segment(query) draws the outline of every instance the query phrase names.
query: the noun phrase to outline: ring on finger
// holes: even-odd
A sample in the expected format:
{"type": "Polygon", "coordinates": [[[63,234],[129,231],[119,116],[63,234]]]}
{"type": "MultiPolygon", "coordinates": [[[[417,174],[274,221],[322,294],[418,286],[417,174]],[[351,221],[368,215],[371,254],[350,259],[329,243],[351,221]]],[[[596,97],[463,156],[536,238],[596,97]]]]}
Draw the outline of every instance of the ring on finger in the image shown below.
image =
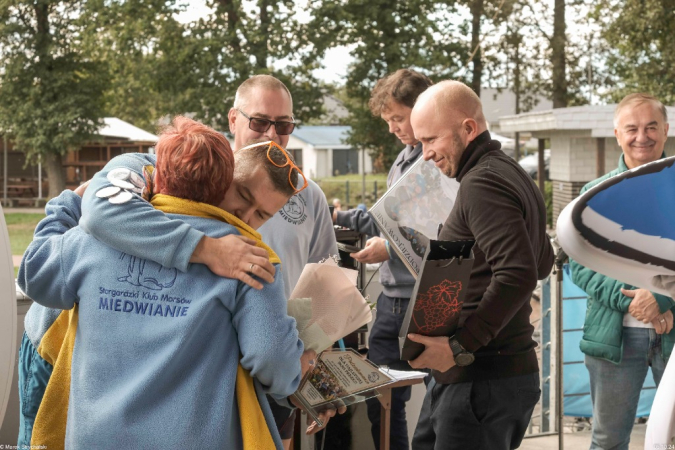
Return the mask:
{"type": "Polygon", "coordinates": [[[254,263],[251,263],[249,268],[249,272],[253,272],[253,269],[255,265],[254,263]]]}

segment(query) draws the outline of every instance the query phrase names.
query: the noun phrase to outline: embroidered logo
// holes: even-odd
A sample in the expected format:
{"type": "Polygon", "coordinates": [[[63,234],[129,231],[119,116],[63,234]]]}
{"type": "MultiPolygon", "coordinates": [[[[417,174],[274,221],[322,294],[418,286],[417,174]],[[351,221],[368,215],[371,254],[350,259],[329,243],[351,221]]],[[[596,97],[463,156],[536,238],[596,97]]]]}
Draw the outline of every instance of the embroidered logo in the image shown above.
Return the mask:
{"type": "Polygon", "coordinates": [[[171,269],[165,268],[156,263],[122,253],[120,259],[129,259],[126,276],[119,277],[117,280],[121,282],[125,282],[137,287],[141,286],[153,290],[161,290],[167,288],[172,287],[176,279],[177,273],[177,269],[171,269]]]}
{"type": "Polygon", "coordinates": [[[297,194],[290,198],[290,199],[279,212],[282,217],[288,222],[294,225],[301,225],[307,220],[306,207],[306,201],[302,195],[303,194],[297,194]]]}

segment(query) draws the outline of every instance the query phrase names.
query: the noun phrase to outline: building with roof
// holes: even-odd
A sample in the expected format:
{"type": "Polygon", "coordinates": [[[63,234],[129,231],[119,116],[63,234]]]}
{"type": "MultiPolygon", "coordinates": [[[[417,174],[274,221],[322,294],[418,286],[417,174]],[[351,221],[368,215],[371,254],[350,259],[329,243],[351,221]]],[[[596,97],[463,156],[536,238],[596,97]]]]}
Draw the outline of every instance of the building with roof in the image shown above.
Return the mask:
{"type": "Polygon", "coordinates": [[[314,126],[307,125],[297,127],[290,137],[287,147],[288,151],[293,154],[297,164],[309,178],[324,178],[344,174],[360,174],[373,172],[372,157],[363,149],[356,149],[345,142],[351,127],[347,126],[314,126]]]}
{"type": "Polygon", "coordinates": [[[159,137],[120,119],[112,117],[102,119],[104,124],[97,133],[98,138],[81,146],[78,150],[69,152],[63,159],[63,164],[66,169],[66,187],[76,186],[89,179],[109,161],[114,157],[124,153],[146,153],[152,151],[159,137]]]}
{"type": "MultiPolygon", "coordinates": [[[[72,188],[89,179],[112,158],[123,153],[139,152],[146,153],[152,150],[158,138],[154,135],[117,118],[110,117],[103,119],[103,124],[93,140],[84,144],[78,149],[68,152],[63,158],[63,165],[66,177],[66,186],[72,188]]],[[[23,203],[32,204],[37,199],[43,198],[43,193],[47,192],[48,186],[40,164],[34,164],[26,165],[26,157],[24,153],[15,149],[11,140],[5,135],[0,140],[0,149],[3,154],[1,163],[2,171],[2,197],[4,205],[23,203]]]]}
{"type": "MultiPolygon", "coordinates": [[[[539,140],[539,149],[543,152],[546,140],[550,140],[550,178],[553,184],[553,215],[554,225],[561,210],[572,200],[578,196],[581,189],[586,183],[618,167],[619,158],[622,153],[614,134],[613,118],[616,105],[589,105],[532,112],[502,117],[498,120],[503,133],[531,133],[533,137],[539,140]]],[[[671,155],[675,154],[675,117],[675,107],[667,107],[670,127],[665,147],[666,154],[671,155]]]]}
{"type": "MultiPolygon", "coordinates": [[[[489,123],[491,132],[499,133],[512,137],[511,133],[501,129],[500,118],[504,116],[510,116],[516,114],[516,97],[514,92],[509,89],[502,89],[487,87],[482,87],[480,96],[484,114],[487,121],[489,123]]],[[[553,108],[552,100],[540,95],[535,97],[535,103],[529,112],[536,112],[550,110],[553,108]]]]}

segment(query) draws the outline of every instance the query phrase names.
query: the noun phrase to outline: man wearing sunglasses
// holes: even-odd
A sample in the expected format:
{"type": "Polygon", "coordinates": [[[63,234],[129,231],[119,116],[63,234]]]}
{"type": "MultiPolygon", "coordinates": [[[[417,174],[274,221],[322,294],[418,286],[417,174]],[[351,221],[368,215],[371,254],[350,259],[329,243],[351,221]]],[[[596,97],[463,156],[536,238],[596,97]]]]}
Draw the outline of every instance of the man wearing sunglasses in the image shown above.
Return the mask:
{"type": "MultiPolygon", "coordinates": [[[[288,297],[296,284],[306,263],[318,262],[330,255],[337,254],[337,245],[326,198],[316,183],[302,176],[296,189],[306,188],[291,198],[287,204],[259,229],[265,242],[273,248],[280,256],[284,265],[283,275],[286,292],[288,297]]],[[[292,113],[293,107],[291,94],[283,83],[270,75],[257,75],[242,83],[237,90],[233,107],[228,114],[230,132],[234,135],[234,146],[235,152],[247,142],[253,140],[271,140],[285,148],[295,125],[292,113]]],[[[236,216],[238,211],[232,211],[236,216]]]]}
{"type": "MultiPolygon", "coordinates": [[[[300,173],[297,182],[290,182],[295,193],[280,210],[275,197],[265,186],[262,164],[288,165],[290,170],[299,170],[290,158],[285,161],[265,161],[241,167],[240,160],[248,142],[268,140],[285,147],[295,126],[292,111],[292,97],[286,86],[280,80],[268,75],[257,75],[242,83],[237,90],[234,105],[228,114],[230,132],[234,134],[235,175],[232,184],[225,194],[228,211],[261,233],[264,242],[276,252],[282,261],[285,293],[288,299],[305,265],[317,262],[337,253],[337,245],[326,197],[317,185],[300,173]]],[[[258,289],[262,288],[261,281],[273,282],[274,267],[268,261],[265,253],[241,236],[212,239],[180,220],[171,219],[144,202],[131,202],[120,205],[112,205],[105,199],[97,198],[89,188],[83,197],[81,226],[88,232],[110,246],[135,256],[155,261],[166,267],[185,271],[189,263],[203,263],[218,275],[238,279],[258,289]],[[137,224],[133,240],[119,231],[129,223],[137,224]]],[[[279,407],[274,415],[287,447],[292,433],[293,420],[287,420],[290,409],[279,407]]],[[[105,177],[112,167],[121,167],[118,158],[128,157],[122,155],[113,159],[94,179],[105,177]]],[[[128,167],[139,171],[139,167],[128,167]]]]}

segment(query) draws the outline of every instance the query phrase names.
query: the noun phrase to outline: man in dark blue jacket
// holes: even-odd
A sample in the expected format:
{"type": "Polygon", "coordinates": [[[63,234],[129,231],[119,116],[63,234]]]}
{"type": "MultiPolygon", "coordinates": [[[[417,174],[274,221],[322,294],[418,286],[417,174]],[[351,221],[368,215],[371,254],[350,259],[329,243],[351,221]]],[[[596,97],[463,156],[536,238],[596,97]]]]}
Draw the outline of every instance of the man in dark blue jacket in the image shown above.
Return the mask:
{"type": "MultiPolygon", "coordinates": [[[[380,270],[380,281],[384,289],[377,301],[377,315],[369,336],[369,359],[378,364],[401,370],[411,370],[407,362],[400,361],[398,335],[416,281],[394,250],[390,249],[386,240],[380,237],[374,237],[367,241],[365,249],[350,256],[362,263],[382,263],[380,270]]],[[[410,114],[418,96],[433,83],[424,75],[409,69],[401,69],[378,81],[371,94],[369,106],[373,115],[381,117],[389,126],[389,132],[394,134],[406,147],[400,152],[388,174],[387,184],[388,188],[399,179],[422,154],[422,147],[415,138],[410,122],[410,114]]],[[[405,405],[411,395],[411,387],[393,388],[391,411],[391,450],[409,449],[405,405]]],[[[358,208],[347,211],[334,211],[333,219],[337,224],[371,236],[379,236],[379,232],[372,217],[358,208]]],[[[378,399],[370,399],[368,403],[368,415],[372,425],[372,433],[376,448],[380,447],[380,405],[378,399]]]]}

